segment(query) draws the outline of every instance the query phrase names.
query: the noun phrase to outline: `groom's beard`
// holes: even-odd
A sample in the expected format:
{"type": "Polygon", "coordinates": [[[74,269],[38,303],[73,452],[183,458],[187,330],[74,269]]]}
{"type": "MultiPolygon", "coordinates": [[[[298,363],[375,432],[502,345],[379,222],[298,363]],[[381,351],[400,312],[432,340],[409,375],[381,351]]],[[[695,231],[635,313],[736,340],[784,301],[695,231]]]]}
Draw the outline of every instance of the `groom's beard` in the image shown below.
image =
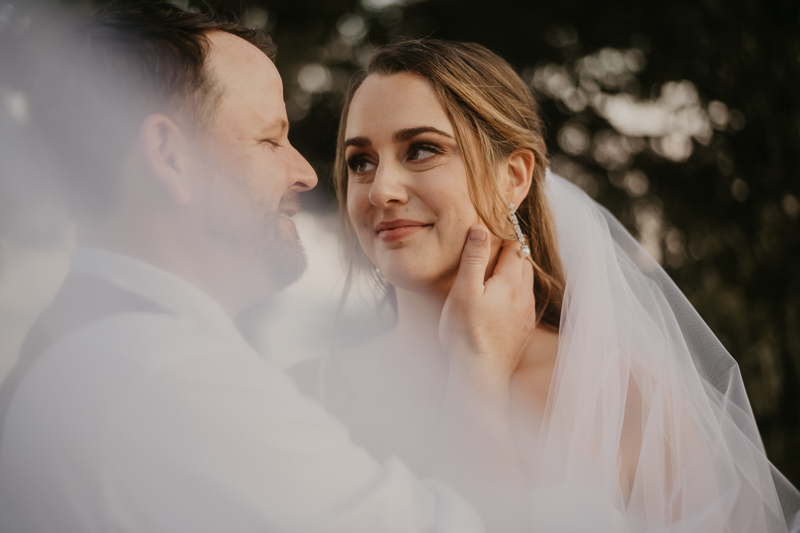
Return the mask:
{"type": "Polygon", "coordinates": [[[273,280],[276,284],[276,289],[283,288],[297,281],[307,269],[307,257],[294,223],[287,220],[288,224],[278,224],[282,209],[293,207],[298,212],[300,208],[299,192],[295,191],[289,191],[282,197],[279,207],[279,213],[268,220],[274,229],[275,235],[270,244],[259,254],[265,261],[265,267],[271,274],[273,280]]]}
{"type": "Polygon", "coordinates": [[[238,177],[217,175],[209,178],[205,193],[206,213],[203,223],[215,247],[225,250],[245,263],[239,273],[229,273],[235,275],[251,271],[253,265],[261,271],[274,291],[282,289],[298,280],[306,269],[307,263],[306,254],[293,223],[282,222],[280,212],[284,208],[294,207],[299,208],[299,194],[295,191],[287,191],[281,199],[278,211],[274,207],[274,200],[264,197],[238,177]]]}

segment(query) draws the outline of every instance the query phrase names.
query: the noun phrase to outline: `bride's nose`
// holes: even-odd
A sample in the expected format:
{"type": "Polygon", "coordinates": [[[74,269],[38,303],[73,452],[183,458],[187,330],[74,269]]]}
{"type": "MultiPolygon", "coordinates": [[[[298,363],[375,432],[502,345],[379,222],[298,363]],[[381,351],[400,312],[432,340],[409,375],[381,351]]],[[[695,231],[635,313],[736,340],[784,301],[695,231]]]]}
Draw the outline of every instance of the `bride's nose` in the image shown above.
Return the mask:
{"type": "Polygon", "coordinates": [[[393,169],[391,165],[379,164],[375,171],[375,175],[369,193],[369,199],[372,204],[378,207],[389,207],[392,205],[401,205],[406,203],[409,197],[407,187],[404,185],[402,173],[399,169],[393,169]]]}

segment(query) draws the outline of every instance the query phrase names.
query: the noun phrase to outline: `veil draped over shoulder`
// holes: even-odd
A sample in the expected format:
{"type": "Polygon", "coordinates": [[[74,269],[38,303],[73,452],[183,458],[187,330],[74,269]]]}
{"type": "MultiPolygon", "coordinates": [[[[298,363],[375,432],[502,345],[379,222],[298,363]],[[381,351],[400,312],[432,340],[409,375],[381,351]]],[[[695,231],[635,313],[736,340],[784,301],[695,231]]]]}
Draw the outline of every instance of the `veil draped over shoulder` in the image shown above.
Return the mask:
{"type": "Polygon", "coordinates": [[[559,250],[565,268],[566,288],[560,326],[559,349],[544,416],[533,459],[531,520],[544,531],[733,532],[800,532],[800,493],[768,462],[744,388],[738,365],[664,271],[611,214],[573,185],[547,171],[545,188],[554,217],[559,250]]]}

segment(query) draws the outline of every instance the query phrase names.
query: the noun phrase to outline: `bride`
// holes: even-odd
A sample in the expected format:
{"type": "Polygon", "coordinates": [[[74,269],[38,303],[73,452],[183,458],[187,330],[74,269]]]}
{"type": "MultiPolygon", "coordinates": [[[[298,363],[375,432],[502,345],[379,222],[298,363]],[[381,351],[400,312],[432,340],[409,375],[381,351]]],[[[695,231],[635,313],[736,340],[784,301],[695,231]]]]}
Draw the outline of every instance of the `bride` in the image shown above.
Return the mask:
{"type": "Polygon", "coordinates": [[[361,268],[372,274],[385,294],[385,303],[396,312],[396,325],[361,346],[333,352],[326,360],[296,369],[300,384],[350,427],[353,439],[377,457],[399,456],[421,475],[436,473],[440,418],[450,368],[438,327],[470,227],[481,223],[489,229],[494,262],[503,246],[514,246],[534,267],[535,318],[520,317],[520,328],[530,329],[510,381],[513,441],[527,480],[526,503],[531,531],[800,532],[800,494],[767,460],[736,364],[669,278],[610,214],[569,183],[549,173],[541,122],[528,88],[505,61],[479,45],[423,39],[379,48],[364,72],[356,77],[346,100],[339,130],[335,178],[350,269],[347,286],[361,268]]]}

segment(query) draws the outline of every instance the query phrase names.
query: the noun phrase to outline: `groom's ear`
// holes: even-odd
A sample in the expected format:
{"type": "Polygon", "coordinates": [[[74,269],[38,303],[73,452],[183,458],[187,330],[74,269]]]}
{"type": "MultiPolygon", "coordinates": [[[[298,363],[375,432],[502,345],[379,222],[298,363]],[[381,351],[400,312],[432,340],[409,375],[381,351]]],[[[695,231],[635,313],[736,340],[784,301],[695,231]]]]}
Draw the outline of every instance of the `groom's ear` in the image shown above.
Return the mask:
{"type": "Polygon", "coordinates": [[[505,163],[507,170],[504,174],[505,183],[501,184],[502,190],[509,202],[519,206],[527,195],[531,185],[532,177],[535,165],[535,156],[531,150],[519,149],[512,152],[505,163]]]}
{"type": "Polygon", "coordinates": [[[160,114],[152,114],[144,120],[140,129],[140,141],[146,164],[157,185],[161,187],[167,197],[173,202],[179,205],[186,205],[191,199],[189,153],[190,146],[186,136],[176,124],[167,116],[160,114]]]}

